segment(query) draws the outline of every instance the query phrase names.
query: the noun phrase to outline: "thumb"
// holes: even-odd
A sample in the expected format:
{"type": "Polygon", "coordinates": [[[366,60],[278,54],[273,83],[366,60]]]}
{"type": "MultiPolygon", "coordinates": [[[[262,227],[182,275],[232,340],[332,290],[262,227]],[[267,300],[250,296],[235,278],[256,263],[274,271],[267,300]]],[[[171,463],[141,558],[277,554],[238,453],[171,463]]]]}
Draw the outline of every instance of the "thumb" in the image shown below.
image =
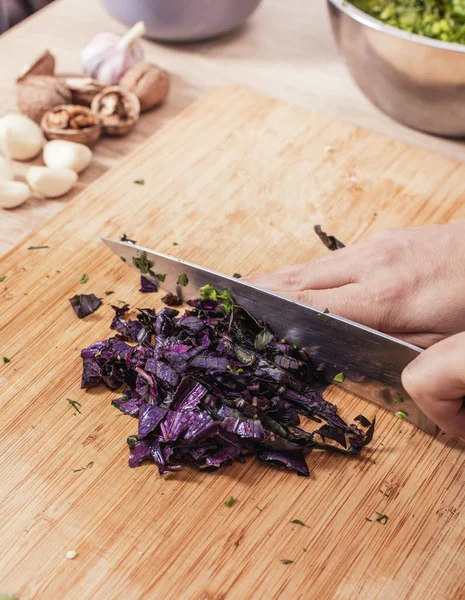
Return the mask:
{"type": "Polygon", "coordinates": [[[414,360],[403,372],[402,381],[406,390],[427,416],[432,420],[444,431],[450,434],[465,439],[465,405],[464,401],[465,389],[465,332],[446,339],[432,346],[414,360]]]}

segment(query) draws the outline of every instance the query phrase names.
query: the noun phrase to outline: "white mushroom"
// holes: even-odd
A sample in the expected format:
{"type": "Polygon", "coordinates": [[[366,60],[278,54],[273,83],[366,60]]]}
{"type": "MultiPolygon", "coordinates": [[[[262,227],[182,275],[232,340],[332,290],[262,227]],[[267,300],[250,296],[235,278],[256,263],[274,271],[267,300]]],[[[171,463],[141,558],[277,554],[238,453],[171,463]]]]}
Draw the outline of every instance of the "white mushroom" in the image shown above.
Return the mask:
{"type": "Polygon", "coordinates": [[[43,159],[46,166],[54,168],[69,169],[77,173],[82,171],[90,164],[92,157],[92,151],[86,145],[64,140],[51,140],[45,146],[43,152],[43,159]]]}
{"type": "Polygon", "coordinates": [[[14,176],[11,164],[9,160],[5,158],[1,157],[0,158],[0,181],[9,181],[14,179],[14,176]]]}
{"type": "Polygon", "coordinates": [[[29,169],[26,174],[27,181],[32,189],[40,195],[46,198],[57,198],[67,193],[74,185],[78,178],[77,174],[73,171],[68,169],[34,166],[29,169]]]}
{"type": "Polygon", "coordinates": [[[25,183],[16,181],[0,181],[0,208],[11,209],[19,206],[25,202],[31,195],[29,187],[25,183]]]}
{"type": "Polygon", "coordinates": [[[45,143],[45,139],[41,129],[38,124],[24,115],[11,114],[0,118],[0,149],[9,157],[18,160],[28,160],[37,156],[45,143]]]}

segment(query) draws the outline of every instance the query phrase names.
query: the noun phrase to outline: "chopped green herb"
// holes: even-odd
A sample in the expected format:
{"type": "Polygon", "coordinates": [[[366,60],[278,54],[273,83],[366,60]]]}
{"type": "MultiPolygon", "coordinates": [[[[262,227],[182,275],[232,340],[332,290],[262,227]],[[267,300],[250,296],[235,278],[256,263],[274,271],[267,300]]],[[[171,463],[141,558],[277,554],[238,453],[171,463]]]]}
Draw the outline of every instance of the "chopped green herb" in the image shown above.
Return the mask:
{"type": "Polygon", "coordinates": [[[93,464],[94,466],[94,461],[89,462],[86,466],[86,469],[88,469],[92,468],[93,464]]]}
{"type": "Polygon", "coordinates": [[[178,278],[177,283],[177,284],[182,286],[184,287],[188,285],[189,281],[188,277],[185,273],[181,273],[178,278]]]}
{"type": "Polygon", "coordinates": [[[140,185],[144,185],[145,183],[145,179],[138,179],[134,181],[135,184],[140,185]]]}
{"type": "Polygon", "coordinates": [[[84,274],[80,280],[79,283],[81,284],[85,284],[88,280],[89,278],[87,274],[84,274]]]}
{"type": "Polygon", "coordinates": [[[260,512],[264,509],[261,508],[257,505],[255,508],[260,512]]]}
{"type": "Polygon", "coordinates": [[[323,310],[324,314],[329,314],[330,312],[331,311],[327,308],[325,308],[324,312],[323,310]]]}
{"type": "Polygon", "coordinates": [[[126,301],[121,300],[117,300],[118,303],[123,304],[123,305],[128,304],[126,301]]]}
{"type": "Polygon", "coordinates": [[[6,278],[6,276],[0,276],[0,283],[4,281],[6,278]]]}
{"type": "Polygon", "coordinates": [[[166,278],[166,274],[156,273],[155,276],[160,282],[164,282],[166,278]]]}
{"type": "Polygon", "coordinates": [[[373,522],[371,521],[373,520],[367,517],[365,517],[365,520],[369,522],[373,522]]]}
{"type": "Polygon", "coordinates": [[[398,410],[395,414],[396,417],[401,420],[405,420],[407,418],[408,414],[408,413],[402,410],[398,410]]]}
{"type": "Polygon", "coordinates": [[[80,468],[78,469],[74,469],[73,471],[74,473],[79,472],[80,472],[84,469],[80,468]]]}
{"type": "Polygon", "coordinates": [[[304,522],[298,519],[295,519],[291,521],[292,524],[296,524],[304,527],[308,527],[304,522]]]}
{"type": "Polygon", "coordinates": [[[153,262],[148,260],[146,252],[142,251],[139,256],[133,258],[133,263],[139,270],[142,274],[149,274],[155,276],[152,270],[153,262]]]}
{"type": "Polygon", "coordinates": [[[305,552],[307,552],[307,548],[303,548],[301,549],[305,552]]]}
{"type": "Polygon", "coordinates": [[[206,300],[221,301],[223,308],[226,313],[230,313],[232,309],[233,300],[229,293],[226,291],[221,292],[209,284],[208,284],[200,288],[200,296],[202,300],[206,300]]]}
{"type": "Polygon", "coordinates": [[[80,406],[81,408],[81,404],[79,402],[68,398],[67,400],[70,405],[71,406],[79,413],[81,413],[80,406]]]}
{"type": "Polygon", "coordinates": [[[264,351],[273,338],[273,334],[266,328],[256,335],[254,342],[254,349],[258,352],[264,351]]]}
{"type": "Polygon", "coordinates": [[[281,559],[281,561],[280,562],[285,565],[293,564],[294,562],[293,560],[285,559],[281,559]]]}
{"type": "Polygon", "coordinates": [[[130,450],[133,450],[136,446],[138,444],[139,440],[138,436],[134,435],[130,435],[126,440],[130,450]]]}
{"type": "Polygon", "coordinates": [[[388,494],[384,492],[380,489],[379,488],[379,492],[383,494],[384,496],[389,497],[389,494],[388,494]]]}
{"type": "Polygon", "coordinates": [[[104,295],[108,296],[113,294],[116,292],[112,291],[107,291],[103,293],[105,294],[104,295]]]}
{"type": "Polygon", "coordinates": [[[238,273],[234,273],[233,276],[233,278],[240,279],[242,278],[242,275],[238,273]]]}
{"type": "Polygon", "coordinates": [[[122,256],[120,256],[120,258],[123,262],[127,262],[125,258],[122,256]]]}
{"type": "Polygon", "coordinates": [[[232,496],[231,496],[224,502],[225,506],[230,507],[234,504],[235,500],[236,499],[232,496]]]}
{"type": "Polygon", "coordinates": [[[336,375],[333,380],[334,382],[343,383],[345,380],[345,376],[343,372],[341,372],[336,375]]]}
{"type": "Polygon", "coordinates": [[[404,399],[403,397],[399,397],[394,403],[395,404],[399,404],[404,403],[404,399]]]}
{"type": "Polygon", "coordinates": [[[60,270],[56,270],[56,273],[60,274],[62,272],[60,270]]]}
{"type": "Polygon", "coordinates": [[[3,358],[3,362],[6,364],[12,361],[11,360],[11,359],[5,356],[3,358]]]}
{"type": "Polygon", "coordinates": [[[383,525],[387,523],[389,518],[387,515],[382,513],[377,512],[375,513],[379,516],[378,517],[375,522],[379,522],[383,524],[383,525]]]}
{"type": "Polygon", "coordinates": [[[408,32],[447,42],[453,42],[465,44],[464,19],[464,7],[463,0],[350,0],[353,5],[375,18],[386,24],[408,32]]]}
{"type": "Polygon", "coordinates": [[[172,245],[175,246],[180,245],[176,242],[172,242],[172,245]]]}
{"type": "Polygon", "coordinates": [[[292,348],[294,349],[298,349],[298,348],[297,344],[292,344],[292,348]]]}
{"type": "Polygon", "coordinates": [[[41,246],[30,246],[26,249],[28,250],[32,250],[45,249],[49,248],[49,246],[45,245],[41,246]]]}
{"type": "Polygon", "coordinates": [[[243,368],[239,368],[234,372],[239,373],[243,373],[244,371],[244,369],[243,368]]]}

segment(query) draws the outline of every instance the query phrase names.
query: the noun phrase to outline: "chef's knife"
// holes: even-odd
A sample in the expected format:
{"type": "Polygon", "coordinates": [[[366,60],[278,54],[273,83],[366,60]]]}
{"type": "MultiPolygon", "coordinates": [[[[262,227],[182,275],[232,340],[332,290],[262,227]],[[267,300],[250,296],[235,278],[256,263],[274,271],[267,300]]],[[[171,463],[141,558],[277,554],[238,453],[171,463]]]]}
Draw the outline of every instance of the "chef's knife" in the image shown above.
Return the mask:
{"type": "Polygon", "coordinates": [[[328,381],[332,382],[335,376],[342,373],[340,386],[382,406],[406,418],[423,431],[434,435],[438,429],[421,411],[402,387],[401,372],[421,352],[419,348],[359,324],[301,303],[242,281],[132,243],[102,238],[104,242],[131,267],[138,268],[133,260],[139,258],[149,261],[152,273],[167,275],[162,282],[155,278],[159,287],[180,297],[184,300],[199,297],[199,289],[208,283],[216,288],[230,291],[237,302],[256,317],[266,322],[274,333],[307,350],[314,362],[324,368],[323,372],[328,381]],[[182,286],[177,283],[181,273],[186,275],[187,285],[182,286]]]}

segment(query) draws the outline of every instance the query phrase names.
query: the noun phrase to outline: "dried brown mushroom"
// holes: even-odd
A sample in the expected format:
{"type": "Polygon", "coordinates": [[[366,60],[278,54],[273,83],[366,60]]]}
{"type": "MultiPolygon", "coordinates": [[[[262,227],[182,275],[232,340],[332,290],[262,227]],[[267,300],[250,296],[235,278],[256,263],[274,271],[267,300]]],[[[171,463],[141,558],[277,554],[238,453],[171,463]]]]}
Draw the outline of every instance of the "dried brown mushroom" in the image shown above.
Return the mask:
{"type": "Polygon", "coordinates": [[[90,106],[92,101],[96,94],[103,90],[106,85],[89,77],[71,76],[63,76],[62,79],[65,85],[67,86],[71,93],[72,99],[72,103],[86,106],[90,106]]]}
{"type": "Polygon", "coordinates": [[[17,103],[20,112],[39,123],[44,113],[55,106],[71,102],[71,93],[64,83],[54,76],[46,75],[30,75],[17,81],[16,87],[17,103]]]}
{"type": "Polygon", "coordinates": [[[18,82],[27,77],[31,75],[54,75],[55,71],[55,58],[47,49],[30,65],[27,66],[17,79],[17,83],[18,82]]]}
{"type": "Polygon", "coordinates": [[[84,144],[90,147],[94,145],[100,136],[101,130],[99,119],[88,107],[77,105],[68,104],[54,107],[43,115],[41,122],[41,126],[47,139],[49,140],[56,139],[66,140],[84,144]]]}
{"type": "Polygon", "coordinates": [[[170,88],[170,76],[168,72],[153,64],[146,62],[139,62],[127,71],[120,81],[120,85],[135,93],[139,99],[142,113],[162,103],[168,95],[170,88]]]}
{"type": "Polygon", "coordinates": [[[107,135],[112,136],[123,136],[130,132],[139,118],[140,112],[140,104],[137,96],[133,93],[119,86],[111,86],[106,88],[94,97],[91,106],[91,110],[97,115],[100,120],[103,132],[107,135]]]}

